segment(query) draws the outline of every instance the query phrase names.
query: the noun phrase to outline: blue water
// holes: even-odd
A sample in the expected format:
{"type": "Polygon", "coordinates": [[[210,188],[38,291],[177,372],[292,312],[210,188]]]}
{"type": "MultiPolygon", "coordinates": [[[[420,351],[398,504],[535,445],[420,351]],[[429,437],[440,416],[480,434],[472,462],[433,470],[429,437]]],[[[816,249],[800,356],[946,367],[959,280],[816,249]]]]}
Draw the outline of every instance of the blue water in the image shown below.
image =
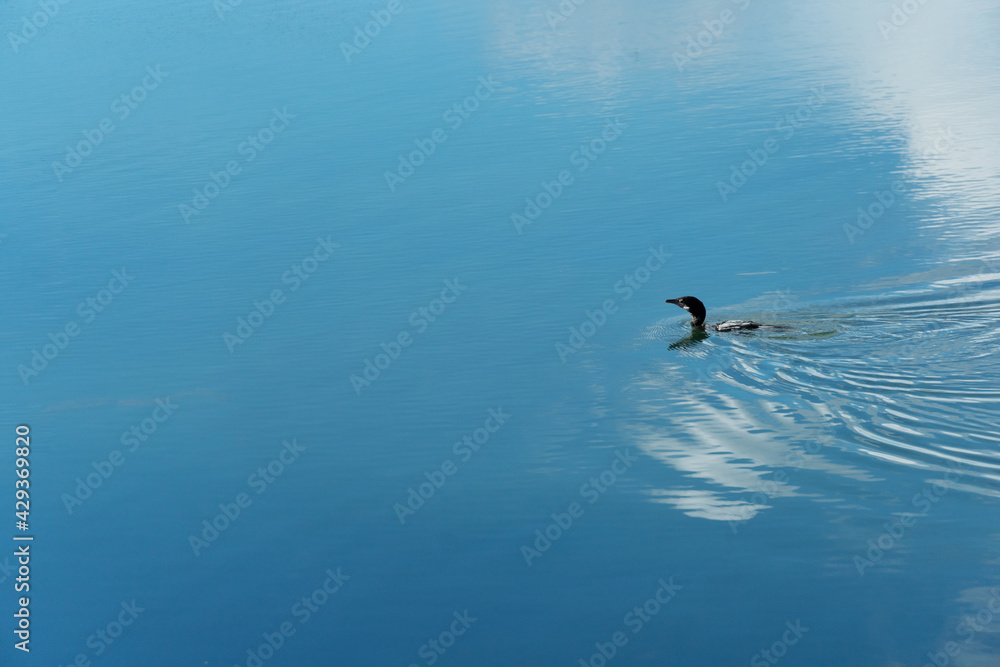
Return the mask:
{"type": "Polygon", "coordinates": [[[0,243],[4,431],[9,442],[4,498],[13,506],[16,425],[31,427],[30,529],[9,535],[31,535],[30,655],[15,649],[14,540],[2,560],[3,665],[745,665],[1000,665],[1000,584],[996,524],[1000,483],[1000,94],[997,2],[672,2],[493,2],[189,3],[8,2],[1,4],[0,243]],[[789,329],[691,337],[685,314],[663,300],[693,293],[708,304],[710,320],[750,317],[789,329]]]}

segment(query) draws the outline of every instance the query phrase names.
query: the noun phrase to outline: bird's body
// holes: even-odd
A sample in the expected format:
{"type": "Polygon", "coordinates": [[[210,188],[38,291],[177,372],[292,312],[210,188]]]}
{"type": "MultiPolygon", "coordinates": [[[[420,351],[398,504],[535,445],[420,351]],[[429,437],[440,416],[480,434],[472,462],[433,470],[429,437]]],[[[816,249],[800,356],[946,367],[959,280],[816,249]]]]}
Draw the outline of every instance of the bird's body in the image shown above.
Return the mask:
{"type": "Polygon", "coordinates": [[[707,311],[703,303],[697,298],[690,296],[685,296],[679,298],[666,300],[667,303],[672,303],[688,311],[692,315],[691,326],[695,329],[706,329],[719,332],[742,331],[757,329],[763,326],[758,323],[747,320],[727,320],[722,322],[705,325],[705,319],[707,311]]]}
{"type": "Polygon", "coordinates": [[[752,321],[744,320],[728,320],[721,322],[707,325],[706,328],[712,330],[721,332],[745,330],[750,330],[760,328],[762,325],[752,321]]]}

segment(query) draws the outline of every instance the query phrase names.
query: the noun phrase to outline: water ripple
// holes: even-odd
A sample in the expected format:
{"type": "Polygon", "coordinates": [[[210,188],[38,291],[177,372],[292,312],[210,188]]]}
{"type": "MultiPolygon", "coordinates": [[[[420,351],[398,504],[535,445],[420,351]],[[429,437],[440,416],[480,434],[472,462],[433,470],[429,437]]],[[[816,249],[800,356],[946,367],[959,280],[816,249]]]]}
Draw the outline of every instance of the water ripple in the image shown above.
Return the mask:
{"type": "MultiPolygon", "coordinates": [[[[784,331],[747,334],[712,335],[694,345],[676,346],[655,371],[647,371],[629,388],[641,414],[632,429],[641,448],[702,484],[702,488],[662,489],[652,492],[653,500],[670,504],[692,516],[721,520],[746,519],[767,508],[769,498],[804,494],[794,482],[795,471],[811,470],[875,482],[886,463],[932,474],[960,470],[962,489],[995,497],[1000,489],[1000,390],[993,381],[1000,370],[1000,356],[995,344],[1000,318],[1000,283],[994,274],[978,279],[975,292],[941,294],[939,284],[879,298],[838,303],[825,312],[802,310],[767,319],[793,328],[784,331]]],[[[688,333],[687,324],[674,319],[653,324],[641,337],[646,346],[673,342],[688,333]]]]}

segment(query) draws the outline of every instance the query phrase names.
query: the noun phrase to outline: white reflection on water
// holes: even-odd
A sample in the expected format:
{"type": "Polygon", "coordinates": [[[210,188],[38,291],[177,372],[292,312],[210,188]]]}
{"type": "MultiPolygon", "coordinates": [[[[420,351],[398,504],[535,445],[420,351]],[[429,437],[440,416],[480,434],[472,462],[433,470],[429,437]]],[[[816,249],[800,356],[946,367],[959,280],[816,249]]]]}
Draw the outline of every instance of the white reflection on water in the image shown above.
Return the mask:
{"type": "Polygon", "coordinates": [[[981,242],[998,251],[1000,176],[1000,91],[997,81],[995,59],[982,51],[983,45],[994,43],[999,8],[995,2],[921,3],[919,12],[886,39],[871,33],[861,46],[866,57],[855,61],[854,87],[860,128],[884,129],[895,125],[905,152],[903,175],[913,197],[931,199],[939,205],[939,214],[925,218],[922,225],[935,239],[950,241],[949,252],[968,258],[981,242]]]}
{"type": "Polygon", "coordinates": [[[715,379],[724,383],[753,389],[741,398],[716,390],[709,381],[686,380],[682,369],[665,363],[658,374],[639,379],[635,384],[642,411],[647,417],[635,431],[636,444],[646,453],[701,483],[697,487],[657,489],[651,492],[654,500],[672,505],[689,516],[714,520],[745,521],[771,506],[770,501],[776,498],[815,495],[803,491],[796,482],[798,470],[819,470],[861,481],[874,481],[878,479],[858,467],[837,462],[826,449],[836,443],[824,426],[832,418],[828,406],[804,402],[794,408],[776,392],[760,386],[754,388],[723,372],[718,372],[715,379]],[[669,415],[663,428],[649,427],[648,421],[658,422],[654,415],[669,415]],[[756,397],[752,394],[765,394],[769,397],[756,397]]]}
{"type": "MultiPolygon", "coordinates": [[[[995,385],[1000,359],[995,343],[1000,317],[1000,276],[979,273],[975,290],[967,290],[970,280],[955,280],[947,290],[937,283],[882,299],[835,304],[844,315],[801,313],[796,329],[778,334],[714,335],[696,345],[674,352],[674,359],[636,378],[629,388],[640,413],[632,430],[642,450],[692,479],[691,485],[653,490],[653,497],[697,518],[733,521],[747,520],[772,505],[775,498],[805,496],[822,499],[824,494],[802,482],[803,471],[823,471],[835,476],[870,482],[880,479],[878,461],[917,471],[930,482],[956,465],[965,473],[954,489],[1000,498],[1000,390],[995,385]]],[[[665,345],[687,325],[653,326],[646,337],[647,345],[665,345]]],[[[795,321],[794,314],[784,313],[783,321],[795,321]]]]}

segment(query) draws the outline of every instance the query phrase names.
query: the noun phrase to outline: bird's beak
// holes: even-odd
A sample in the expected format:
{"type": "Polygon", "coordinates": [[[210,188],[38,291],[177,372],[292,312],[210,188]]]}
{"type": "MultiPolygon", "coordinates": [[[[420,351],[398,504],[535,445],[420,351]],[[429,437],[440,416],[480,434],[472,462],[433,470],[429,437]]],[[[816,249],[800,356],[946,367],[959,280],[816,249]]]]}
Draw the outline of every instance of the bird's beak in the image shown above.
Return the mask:
{"type": "Polygon", "coordinates": [[[680,300],[676,299],[669,299],[664,302],[666,303],[671,303],[677,305],[679,305],[678,302],[680,300]]]}

